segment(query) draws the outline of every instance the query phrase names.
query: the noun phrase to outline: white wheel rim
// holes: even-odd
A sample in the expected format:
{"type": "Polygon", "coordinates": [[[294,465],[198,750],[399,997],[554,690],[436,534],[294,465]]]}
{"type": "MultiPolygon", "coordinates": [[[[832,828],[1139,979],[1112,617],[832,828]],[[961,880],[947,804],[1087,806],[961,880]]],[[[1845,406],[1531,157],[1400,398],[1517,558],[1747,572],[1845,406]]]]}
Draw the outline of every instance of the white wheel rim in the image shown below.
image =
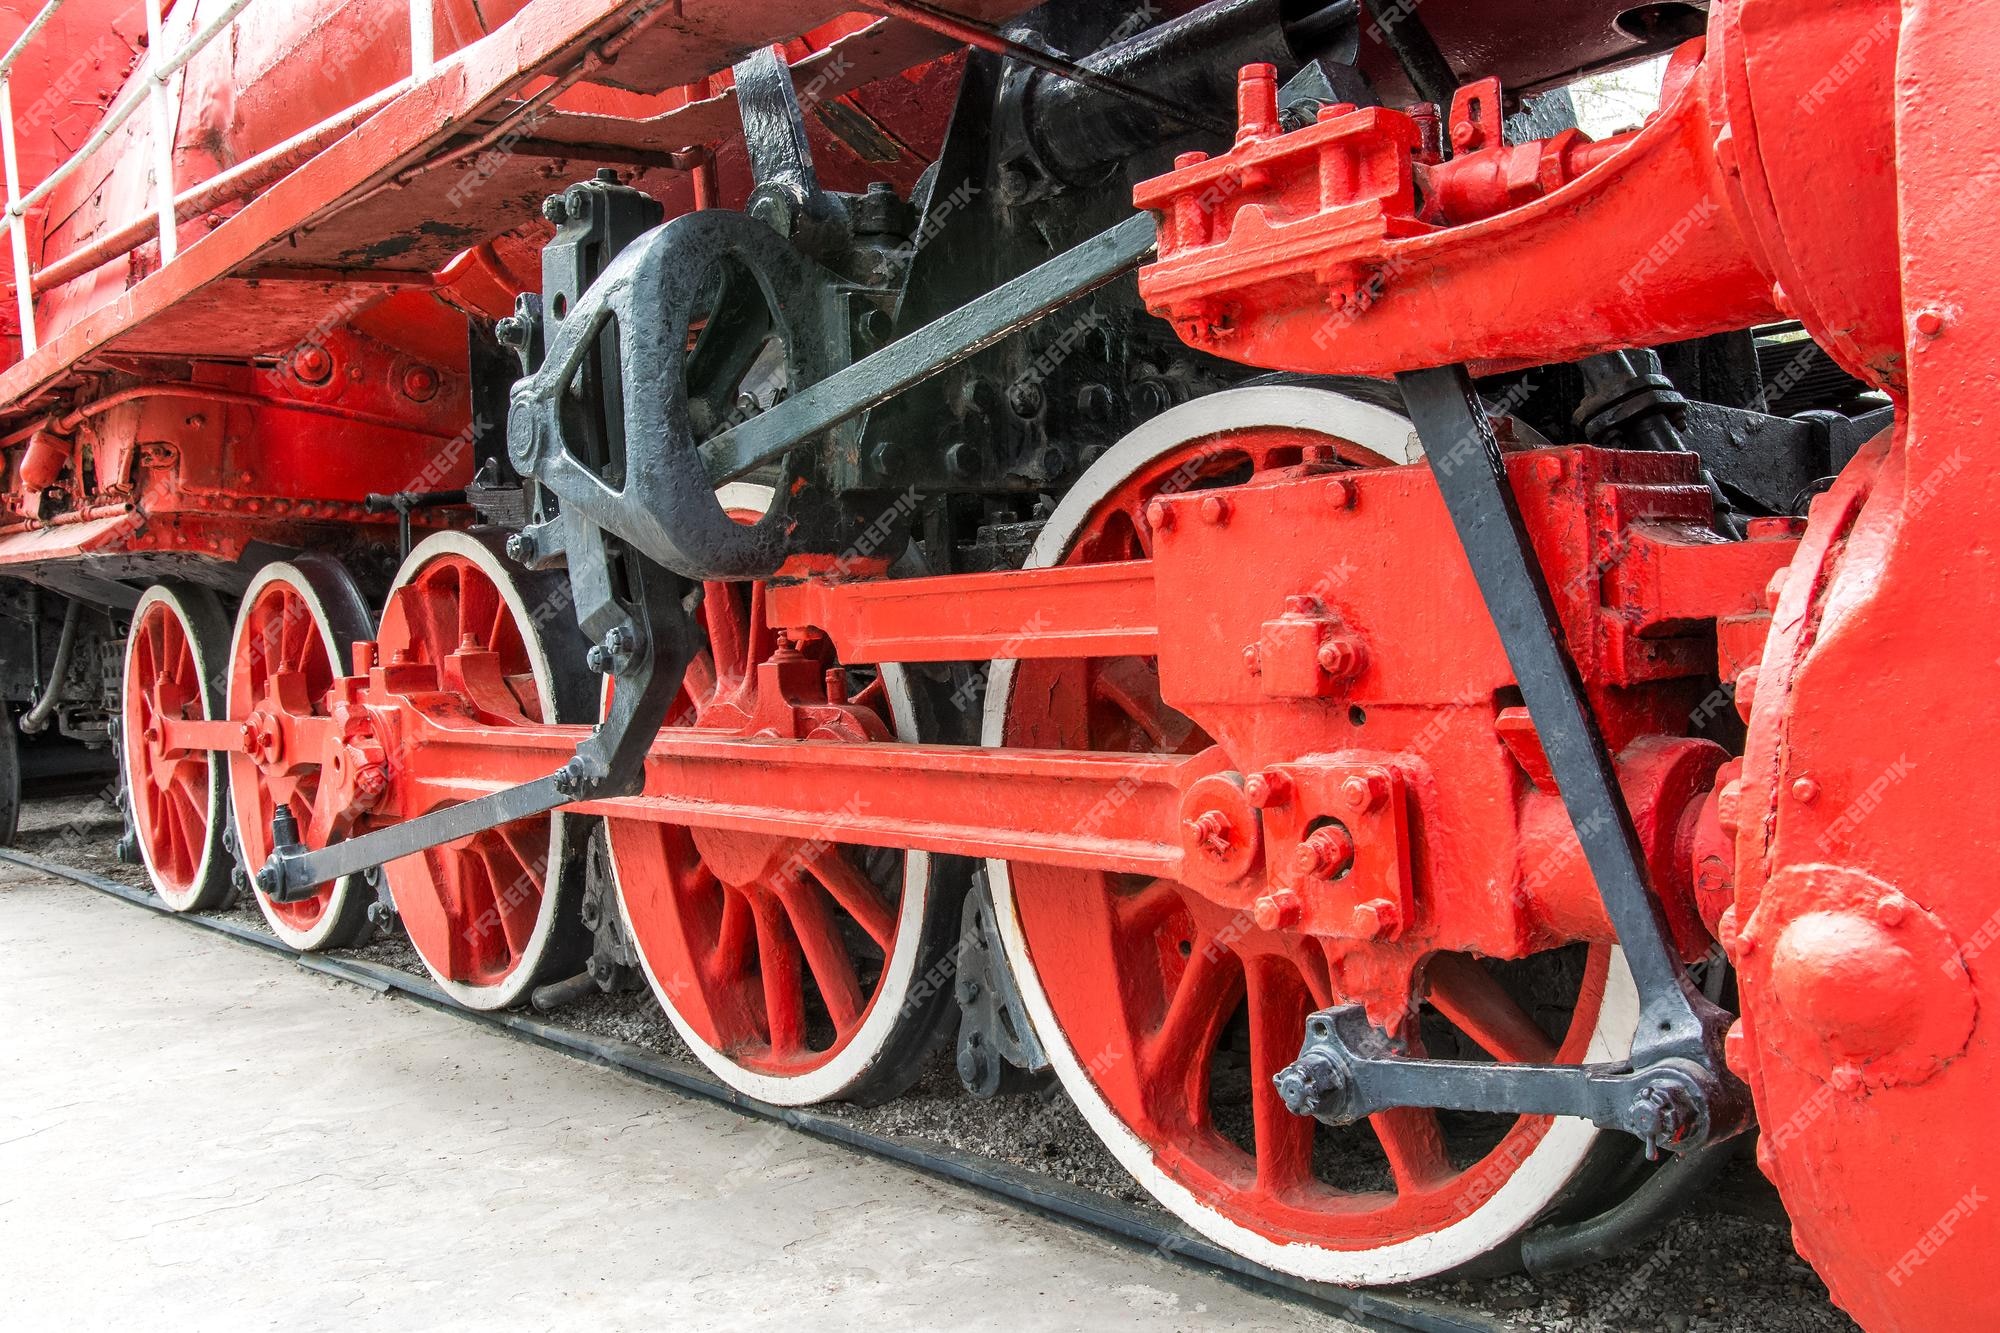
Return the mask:
{"type": "MultiPolygon", "coordinates": [[[[550,816],[551,828],[544,887],[535,925],[516,967],[501,981],[486,986],[460,982],[442,974],[420,948],[415,951],[438,987],[459,1004],[474,1010],[499,1010],[518,1004],[536,982],[539,965],[557,920],[560,878],[567,863],[573,817],[559,813],[550,816]]],[[[523,630],[523,638],[542,705],[543,723],[556,722],[552,668],[539,635],[534,632],[537,622],[500,558],[475,537],[447,530],[433,534],[417,545],[398,571],[390,590],[391,594],[406,585],[424,565],[441,555],[460,554],[487,574],[523,630]]],[[[393,899],[398,876],[420,874],[428,881],[428,873],[408,864],[423,865],[422,853],[383,866],[393,899]]]]}
{"type": "MultiPolygon", "coordinates": [[[[229,686],[225,701],[225,716],[236,717],[240,705],[249,703],[238,699],[233,667],[242,652],[248,612],[262,592],[274,583],[282,582],[303,599],[310,611],[319,640],[337,659],[338,643],[329,617],[319,597],[298,567],[288,562],[276,562],[262,568],[245,591],[231,636],[229,686]]],[[[279,915],[265,894],[255,888],[256,867],[245,867],[252,881],[252,895],[272,932],[288,946],[306,953],[324,948],[346,914],[352,894],[360,890],[361,876],[347,876],[337,881],[319,918],[308,929],[299,929],[279,915]]],[[[238,829],[239,846],[248,794],[241,792],[232,783],[230,795],[231,812],[238,829]]],[[[334,660],[334,675],[342,674],[343,664],[334,660]]]]}
{"type": "MultiPolygon", "coordinates": [[[[905,854],[895,947],[885,962],[868,1015],[836,1055],[817,1068],[795,1076],[778,1076],[747,1069],[704,1039],[680,1013],[635,937],[634,946],[650,988],[672,1025],[700,1062],[729,1086],[772,1105],[793,1106],[838,1099],[878,1066],[907,1004],[915,972],[925,913],[929,906],[930,854],[911,850],[905,854]]],[[[906,671],[891,663],[879,668],[896,739],[910,743],[918,739],[913,698],[906,671]]],[[[776,496],[771,486],[737,481],[717,489],[717,499],[726,511],[766,512],[776,496]]],[[[615,857],[609,860],[622,919],[631,920],[615,857]]]]}
{"type": "MultiPolygon", "coordinates": [[[[1464,1218],[1436,1231],[1366,1250],[1274,1241],[1233,1221],[1156,1165],[1152,1148],[1126,1125],[1101,1094],[1063,1032],[1032,962],[1016,908],[1009,863],[988,860],[996,916],[1008,962],[1038,1037],[1071,1100],[1117,1160],[1155,1199],[1204,1236],[1266,1267],[1305,1279],[1347,1285],[1375,1285],[1418,1280],[1455,1269],[1515,1237],[1561,1197],[1601,1137],[1598,1128],[1580,1119],[1559,1117],[1504,1181],[1464,1218]]],[[[1256,426],[1308,430],[1344,439],[1390,459],[1411,462],[1421,457],[1421,445],[1406,417],[1320,388],[1276,386],[1231,390],[1197,399],[1160,415],[1123,438],[1091,467],[1056,508],[1031,550],[1026,567],[1044,567],[1062,560],[1090,513],[1129,475],[1171,451],[1224,430],[1256,426]]],[[[1627,1057],[1638,1018],[1638,995],[1622,953],[1614,948],[1586,1060],[1615,1060],[1627,1057]]],[[[982,744],[1002,745],[1018,662],[1004,658],[992,664],[984,711],[982,744]]]]}
{"type": "MultiPolygon", "coordinates": [[[[208,820],[203,853],[188,891],[169,889],[155,864],[151,846],[154,832],[147,825],[133,770],[134,741],[129,733],[123,736],[122,764],[141,857],[156,893],[175,912],[188,911],[202,895],[214,870],[215,858],[224,853],[218,831],[224,818],[226,765],[211,758],[209,762],[208,820]]],[[[156,585],[148,589],[135,607],[131,624],[140,625],[154,606],[163,605],[179,622],[203,685],[200,700],[203,720],[213,720],[212,687],[214,664],[210,662],[186,605],[165,585],[156,585]]],[[[130,655],[136,648],[136,633],[128,644],[126,668],[122,675],[128,689],[131,683],[130,655]]]]}

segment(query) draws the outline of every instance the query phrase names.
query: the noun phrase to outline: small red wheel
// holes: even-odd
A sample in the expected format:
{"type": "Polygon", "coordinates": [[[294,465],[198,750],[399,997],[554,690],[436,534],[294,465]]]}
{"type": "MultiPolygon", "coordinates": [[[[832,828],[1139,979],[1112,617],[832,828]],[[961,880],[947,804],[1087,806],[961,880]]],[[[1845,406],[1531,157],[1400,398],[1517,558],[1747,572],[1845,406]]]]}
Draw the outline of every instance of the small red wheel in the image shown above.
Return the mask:
{"type": "Polygon", "coordinates": [[[232,864],[225,845],[225,767],[207,751],[169,749],[160,724],[167,719],[212,719],[222,714],[221,683],[229,637],[228,623],[215,593],[193,586],[160,584],[146,591],[134,612],[124,658],[121,760],[138,846],[156,891],[170,909],[179,912],[214,910],[229,901],[232,864]]]}
{"type": "MultiPolygon", "coordinates": [[[[875,1100],[894,1094],[913,1077],[951,986],[923,980],[956,933],[932,903],[948,900],[929,854],[675,826],[632,819],[608,819],[610,861],[625,921],[657,997],[696,1056],[731,1087],[769,1103],[795,1105],[834,1099],[875,1100]]],[[[691,666],[668,724],[756,735],[762,717],[758,666],[785,650],[763,620],[763,586],[712,582],[703,585],[699,615],[708,643],[691,666]]],[[[846,698],[802,709],[812,720],[808,738],[847,741],[917,739],[919,700],[900,668],[840,669],[823,641],[805,646],[822,680],[832,672],[846,698]]],[[[740,516],[755,517],[770,501],[768,488],[726,486],[719,497],[740,516]]]]}
{"type": "MultiPolygon", "coordinates": [[[[517,1005],[536,985],[581,973],[590,942],[579,915],[588,826],[579,816],[559,814],[525,819],[392,861],[383,868],[393,900],[413,946],[441,989],[466,1007],[488,1010],[517,1005]]],[[[595,710],[594,678],[583,668],[586,648],[575,628],[564,576],[531,573],[510,562],[484,535],[436,533],[414,548],[395,578],[377,638],[380,661],[402,665],[438,667],[440,687],[460,690],[484,723],[573,723],[591,720],[595,710]],[[452,663],[467,651],[497,655],[496,672],[479,672],[477,688],[452,663]]]]}
{"type": "MultiPolygon", "coordinates": [[[[1406,1281],[1448,1271],[1501,1248],[1579,1189],[1599,1133],[1586,1122],[1529,1117],[1449,1117],[1401,1107],[1339,1132],[1288,1112],[1271,1077],[1299,1053],[1308,1013],[1339,1001],[1338,971],[1324,942],[1286,930],[1264,930],[1181,883],[1015,862],[990,862],[997,921],[1034,1027],[1072,1100],[1125,1167],[1159,1201],[1216,1242],[1284,1273],[1349,1285],[1406,1281]]],[[[1398,413],[1321,389],[1283,385],[1223,392],[1165,413],[1113,447],[1060,503],[1030,555],[1029,565],[1135,560],[1151,553],[1146,503],[1160,493],[1244,482],[1263,468],[1292,465],[1315,454],[1366,466],[1408,460],[1414,437],[1398,413]]],[[[1637,1010],[1629,975],[1612,949],[1577,949],[1546,957],[1530,983],[1459,954],[1432,957],[1423,1033],[1431,1051],[1514,1060],[1614,1059],[1629,1049],[1637,1010]],[[1564,1013],[1552,1033],[1531,1014],[1551,997],[1564,1013]]],[[[1210,743],[1193,722],[1163,704],[1153,659],[995,662],[987,697],[986,744],[1196,753],[1210,743]]]]}
{"type": "MultiPolygon", "coordinates": [[[[368,608],[345,570],[334,560],[305,554],[293,562],[268,564],[251,583],[240,604],[230,655],[226,717],[270,733],[270,719],[288,710],[325,716],[332,680],[349,670],[352,643],[369,638],[368,608]]],[[[240,857],[252,884],[271,851],[271,819],[280,801],[292,811],[301,832],[310,829],[319,776],[317,767],[302,767],[269,750],[260,753],[232,752],[229,763],[231,800],[240,857]]],[[[352,947],[370,933],[367,910],[375,895],[364,877],[350,875],[300,902],[278,903],[257,891],[257,902],[275,935],[301,952],[352,947]]]]}

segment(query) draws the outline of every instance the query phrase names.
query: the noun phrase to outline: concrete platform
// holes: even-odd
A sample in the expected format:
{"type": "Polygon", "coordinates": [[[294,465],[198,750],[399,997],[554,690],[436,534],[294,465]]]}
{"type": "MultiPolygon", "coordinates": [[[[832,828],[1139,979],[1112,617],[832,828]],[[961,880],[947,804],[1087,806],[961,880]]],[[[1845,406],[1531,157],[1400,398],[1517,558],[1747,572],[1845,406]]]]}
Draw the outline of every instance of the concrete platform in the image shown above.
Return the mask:
{"type": "Polygon", "coordinates": [[[74,886],[0,863],[0,1328],[662,1329],[1303,1329],[1353,1328],[961,1190],[473,1027],[405,1000],[373,994],[74,886]]]}

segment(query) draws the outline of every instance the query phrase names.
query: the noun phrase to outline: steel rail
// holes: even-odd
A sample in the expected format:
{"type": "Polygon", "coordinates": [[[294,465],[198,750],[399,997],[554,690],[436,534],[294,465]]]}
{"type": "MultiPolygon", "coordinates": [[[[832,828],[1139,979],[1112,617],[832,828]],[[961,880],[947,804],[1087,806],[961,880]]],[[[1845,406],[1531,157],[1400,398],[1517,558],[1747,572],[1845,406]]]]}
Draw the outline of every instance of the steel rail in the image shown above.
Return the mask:
{"type": "Polygon", "coordinates": [[[397,994],[451,1016],[634,1078],[651,1086],[718,1104],[745,1115],[874,1157],[1161,1256],[1164,1261],[1215,1274],[1248,1290],[1348,1320],[1378,1333],[1512,1333],[1513,1324],[1475,1311],[1417,1297],[1315,1284],[1267,1269],[1218,1246],[1153,1211],[1136,1208],[1057,1178],[947,1146],[877,1132],[813,1109],[776,1107],[731,1089],[703,1072],[632,1042],[594,1036],[520,1012],[477,1012],[459,1006],[425,977],[366,960],[297,953],[268,933],[218,916],[173,912],[146,891],[30,853],[0,848],[0,861],[74,882],[134,906],[292,960],[306,970],[382,994],[397,994]]]}

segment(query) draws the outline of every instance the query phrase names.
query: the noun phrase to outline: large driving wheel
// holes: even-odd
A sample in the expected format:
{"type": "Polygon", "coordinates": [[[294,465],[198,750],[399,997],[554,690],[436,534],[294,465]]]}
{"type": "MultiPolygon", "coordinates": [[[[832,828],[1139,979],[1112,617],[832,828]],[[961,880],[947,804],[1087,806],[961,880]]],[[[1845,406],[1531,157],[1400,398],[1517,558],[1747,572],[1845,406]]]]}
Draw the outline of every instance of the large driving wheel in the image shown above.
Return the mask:
{"type": "MultiPolygon", "coordinates": [[[[284,752],[275,719],[285,713],[326,715],[332,682],[351,668],[351,645],[370,637],[367,607],[346,571],[332,559],[307,554],[291,562],[266,565],[243,595],[230,651],[227,697],[227,718],[249,728],[259,744],[229,756],[230,789],[240,857],[253,885],[272,848],[272,816],[280,805],[290,809],[301,832],[310,830],[320,771],[284,752]]],[[[375,895],[364,876],[348,876],[297,902],[279,903],[257,890],[256,900],[274,934],[301,952],[350,947],[362,941],[370,931],[367,913],[375,895]]]]}
{"type": "MultiPolygon", "coordinates": [[[[928,972],[951,948],[956,901],[937,881],[946,871],[929,854],[847,846],[824,839],[782,838],[611,818],[607,823],[611,864],[625,920],[650,982],[671,1020],[695,1054],[728,1085],[770,1103],[792,1105],[835,1099],[870,1100],[893,1094],[913,1077],[952,988],[928,972]]],[[[695,612],[707,642],[691,666],[668,724],[756,735],[762,710],[759,666],[786,649],[764,622],[762,584],[703,584],[695,612]]],[[[909,676],[898,667],[841,667],[822,639],[796,650],[810,658],[818,678],[837,682],[812,713],[810,738],[854,742],[919,738],[919,701],[909,676]]],[[[771,496],[766,488],[736,485],[721,492],[723,504],[746,521],[763,512],[771,496]]]]}
{"type": "MultiPolygon", "coordinates": [[[[1033,1023],[1067,1092],[1119,1160],[1156,1199],[1213,1240],[1279,1271],[1347,1285],[1403,1281],[1447,1271],[1502,1248],[1581,1185],[1599,1132],[1581,1121],[1393,1110],[1341,1131],[1289,1113],[1271,1078],[1298,1054],[1308,1013],[1342,1000],[1326,942],[1285,929],[1265,929],[1177,882],[999,861],[990,864],[997,919],[1033,1023]]],[[[1145,506],[1158,493],[1241,483],[1261,471],[1314,458],[1363,466],[1411,461],[1415,438],[1401,414],[1320,389],[1270,386],[1218,394],[1163,414],[1112,448],[1064,499],[1033,549],[1030,565],[1135,560],[1151,554],[1145,506]]],[[[1461,954],[1432,957],[1421,1029],[1427,1050],[1510,1060],[1613,1059],[1629,1048],[1637,1007],[1629,976],[1611,948],[1579,948],[1501,968],[1461,954]]],[[[996,662],[987,696],[987,744],[1195,754],[1210,742],[1193,723],[1162,703],[1153,659],[996,662]]]]}
{"type": "Polygon", "coordinates": [[[208,751],[171,748],[161,725],[167,719],[212,719],[222,715],[223,681],[229,641],[228,621],[215,594],[199,587],[162,583],[146,591],[134,612],[124,660],[121,760],[138,847],[156,892],[167,906],[177,912],[214,910],[229,901],[232,863],[225,845],[225,765],[208,751]]]}
{"type": "MultiPolygon", "coordinates": [[[[587,722],[595,711],[596,693],[563,575],[528,573],[512,563],[485,536],[448,532],[432,535],[412,550],[395,579],[377,637],[382,662],[435,669],[440,688],[457,691],[485,724],[587,722]],[[474,654],[482,666],[469,673],[460,664],[474,654]]],[[[521,820],[392,861],[383,867],[396,908],[418,954],[441,988],[466,1007],[489,1010],[521,1003],[534,986],[581,972],[590,944],[579,914],[588,825],[581,816],[558,813],[521,820]]]]}

